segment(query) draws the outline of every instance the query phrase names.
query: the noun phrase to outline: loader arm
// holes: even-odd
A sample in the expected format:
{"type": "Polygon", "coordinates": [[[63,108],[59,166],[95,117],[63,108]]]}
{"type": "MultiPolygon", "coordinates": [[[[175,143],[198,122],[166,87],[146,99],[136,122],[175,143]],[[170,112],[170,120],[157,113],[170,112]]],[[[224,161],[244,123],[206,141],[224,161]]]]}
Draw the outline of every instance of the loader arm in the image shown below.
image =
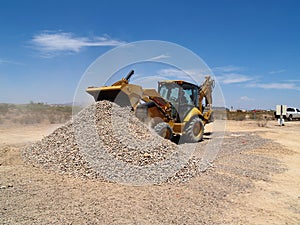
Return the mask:
{"type": "Polygon", "coordinates": [[[210,120],[212,112],[212,89],[214,88],[215,84],[214,80],[209,76],[206,76],[205,79],[204,83],[199,87],[199,108],[202,113],[205,120],[208,121],[210,120]],[[202,102],[205,97],[205,104],[203,107],[202,102]],[[204,108],[205,110],[207,112],[204,112],[204,108]]]}

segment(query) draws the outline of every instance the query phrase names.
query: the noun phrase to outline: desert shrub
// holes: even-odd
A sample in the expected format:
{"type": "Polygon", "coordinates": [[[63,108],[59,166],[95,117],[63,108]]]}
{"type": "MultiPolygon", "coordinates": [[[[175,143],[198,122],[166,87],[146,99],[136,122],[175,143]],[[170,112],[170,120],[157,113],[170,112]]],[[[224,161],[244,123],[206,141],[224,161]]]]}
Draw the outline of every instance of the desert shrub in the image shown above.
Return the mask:
{"type": "Polygon", "coordinates": [[[241,114],[238,114],[235,119],[235,120],[240,121],[242,121],[246,119],[245,115],[241,114]]]}
{"type": "Polygon", "coordinates": [[[13,115],[11,113],[7,113],[3,118],[3,119],[8,120],[8,121],[13,119],[13,115]]]}
{"type": "Polygon", "coordinates": [[[266,127],[267,126],[268,120],[258,120],[257,123],[258,126],[261,127],[266,127]]]}
{"type": "Polygon", "coordinates": [[[71,119],[71,114],[69,114],[63,113],[65,114],[60,113],[56,114],[50,113],[48,114],[47,115],[46,120],[51,124],[64,123],[71,119]]]}
{"type": "Polygon", "coordinates": [[[266,115],[262,116],[260,116],[262,117],[257,120],[257,125],[260,127],[267,127],[268,121],[271,119],[266,115]]]}
{"type": "Polygon", "coordinates": [[[39,112],[47,110],[47,109],[52,106],[50,106],[43,103],[36,103],[30,102],[30,103],[25,105],[24,107],[26,111],[33,112],[39,112]]]}
{"type": "Polygon", "coordinates": [[[13,118],[11,121],[11,122],[16,124],[20,123],[20,119],[18,118],[13,118]]]}
{"type": "Polygon", "coordinates": [[[66,122],[70,120],[72,116],[71,114],[64,114],[64,119],[63,117],[64,122],[66,122]]]}
{"type": "Polygon", "coordinates": [[[57,123],[57,119],[56,119],[55,115],[51,114],[48,115],[48,120],[50,124],[54,124],[57,123]]]}
{"type": "Polygon", "coordinates": [[[274,119],[274,111],[266,111],[262,110],[260,111],[255,111],[257,112],[251,111],[227,111],[227,119],[230,120],[236,120],[240,121],[245,120],[264,120],[266,117],[269,121],[270,120],[274,119]]]}
{"type": "Polygon", "coordinates": [[[7,104],[0,104],[0,115],[6,115],[9,110],[9,105],[7,104]]]}
{"type": "Polygon", "coordinates": [[[36,122],[36,120],[34,116],[30,115],[24,115],[19,119],[19,123],[22,124],[26,125],[27,124],[35,124],[36,122]]]}
{"type": "Polygon", "coordinates": [[[228,113],[227,114],[227,119],[231,120],[242,121],[246,119],[245,117],[245,113],[241,112],[230,112],[228,113]]]}

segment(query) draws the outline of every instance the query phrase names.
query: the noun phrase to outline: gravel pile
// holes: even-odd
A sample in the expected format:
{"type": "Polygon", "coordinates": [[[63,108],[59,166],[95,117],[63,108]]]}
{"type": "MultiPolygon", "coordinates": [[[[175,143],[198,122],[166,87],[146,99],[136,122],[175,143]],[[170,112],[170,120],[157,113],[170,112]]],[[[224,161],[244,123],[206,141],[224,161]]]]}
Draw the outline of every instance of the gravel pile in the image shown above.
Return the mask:
{"type": "Polygon", "coordinates": [[[49,135],[43,138],[42,140],[24,148],[22,152],[22,155],[25,160],[26,161],[36,166],[38,166],[65,174],[69,174],[78,177],[89,177],[93,178],[97,177],[97,176],[87,162],[80,153],[77,145],[75,139],[72,122],[68,122],[68,123],[62,126],[49,135]]]}
{"type": "Polygon", "coordinates": [[[120,107],[113,103],[106,101],[100,101],[84,109],[71,121],[56,130],[50,135],[45,137],[40,141],[33,144],[23,149],[23,158],[28,162],[34,165],[62,173],[72,175],[76,177],[95,178],[111,181],[140,184],[143,183],[160,183],[166,180],[177,179],[181,179],[185,180],[197,171],[194,159],[189,160],[191,151],[189,144],[179,146],[172,142],[162,138],[135,117],[129,107],[120,107]]]}

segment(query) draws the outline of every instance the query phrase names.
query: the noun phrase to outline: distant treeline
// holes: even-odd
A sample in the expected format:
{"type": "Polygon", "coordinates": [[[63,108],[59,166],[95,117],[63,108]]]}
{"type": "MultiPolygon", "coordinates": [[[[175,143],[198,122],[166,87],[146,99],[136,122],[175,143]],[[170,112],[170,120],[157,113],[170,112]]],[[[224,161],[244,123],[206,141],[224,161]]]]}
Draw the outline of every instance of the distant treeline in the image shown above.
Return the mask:
{"type": "MultiPolygon", "coordinates": [[[[51,105],[43,103],[37,103],[31,102],[27,104],[12,104],[0,103],[0,124],[29,124],[48,123],[53,124],[60,123],[64,123],[71,119],[72,115],[72,106],[68,105],[51,105]]],[[[262,110],[256,111],[231,111],[225,108],[218,107],[214,109],[214,119],[243,120],[270,120],[275,119],[274,115],[274,111],[266,111],[262,110]]],[[[80,107],[75,111],[79,111],[80,107]]]]}
{"type": "Polygon", "coordinates": [[[58,105],[51,105],[43,103],[37,103],[31,102],[28,104],[12,104],[0,103],[0,124],[6,123],[23,124],[51,123],[52,124],[59,123],[63,123],[67,121],[71,118],[72,112],[72,106],[58,105]]]}
{"type": "Polygon", "coordinates": [[[239,110],[235,111],[215,109],[214,112],[214,118],[217,119],[221,119],[236,120],[240,121],[245,120],[271,120],[275,119],[274,115],[274,111],[266,110],[259,110],[245,111],[239,110]]]}

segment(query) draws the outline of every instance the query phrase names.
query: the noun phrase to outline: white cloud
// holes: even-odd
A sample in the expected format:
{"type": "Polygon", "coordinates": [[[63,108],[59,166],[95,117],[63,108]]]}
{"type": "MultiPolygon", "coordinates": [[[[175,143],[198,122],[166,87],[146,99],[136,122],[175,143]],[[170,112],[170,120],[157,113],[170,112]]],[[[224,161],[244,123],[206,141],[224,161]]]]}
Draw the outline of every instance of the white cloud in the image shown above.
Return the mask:
{"type": "Polygon", "coordinates": [[[242,67],[230,65],[228,66],[216,67],[212,69],[215,74],[218,81],[223,84],[228,84],[241,83],[253,80],[255,78],[242,74],[241,71],[245,69],[242,67]]]}
{"type": "Polygon", "coordinates": [[[265,89],[281,89],[296,90],[300,90],[300,87],[295,85],[294,83],[256,83],[248,85],[251,87],[257,87],[265,89]]]}
{"type": "Polygon", "coordinates": [[[296,83],[300,82],[300,79],[293,79],[291,80],[285,80],[286,82],[290,82],[295,83],[296,81],[296,83]]]}
{"type": "Polygon", "coordinates": [[[108,36],[88,38],[89,37],[76,37],[73,33],[59,32],[55,33],[51,32],[43,32],[33,36],[31,42],[35,48],[36,48],[45,56],[52,56],[60,52],[71,52],[75,53],[79,52],[82,48],[86,47],[113,46],[117,46],[125,43],[123,42],[112,39],[108,36]]]}
{"type": "Polygon", "coordinates": [[[3,64],[9,64],[20,65],[24,65],[24,64],[10,60],[2,59],[0,59],[0,65],[3,64]]]}
{"type": "Polygon", "coordinates": [[[149,59],[150,61],[153,60],[157,60],[169,58],[170,56],[163,54],[156,56],[149,59]]]}
{"type": "Polygon", "coordinates": [[[216,74],[221,73],[229,73],[236,72],[244,70],[244,69],[245,68],[236,66],[230,65],[226,66],[216,67],[212,69],[216,74]]]}
{"type": "Polygon", "coordinates": [[[11,63],[9,61],[2,59],[0,59],[0,64],[11,63]]]}
{"type": "Polygon", "coordinates": [[[277,74],[286,72],[286,70],[284,69],[280,69],[282,70],[278,70],[270,71],[269,74],[277,74]]]}
{"type": "Polygon", "coordinates": [[[239,98],[241,99],[239,100],[244,101],[254,101],[254,99],[247,96],[243,96],[239,98]]]}
{"type": "Polygon", "coordinates": [[[198,76],[196,77],[204,80],[204,78],[205,76],[201,74],[201,72],[193,70],[185,71],[177,69],[169,68],[171,69],[162,69],[158,71],[157,70],[157,75],[166,79],[175,80],[184,80],[188,82],[194,83],[198,83],[195,81],[197,80],[192,77],[198,76]],[[198,77],[199,76],[201,77],[198,77]]]}
{"type": "Polygon", "coordinates": [[[241,83],[253,80],[254,79],[250,77],[245,75],[233,73],[229,73],[231,74],[227,74],[221,75],[216,77],[219,82],[225,84],[241,83]]]}
{"type": "Polygon", "coordinates": [[[177,78],[184,76],[186,76],[186,73],[184,71],[176,69],[162,69],[157,72],[160,76],[169,77],[179,77],[177,78]]]}

